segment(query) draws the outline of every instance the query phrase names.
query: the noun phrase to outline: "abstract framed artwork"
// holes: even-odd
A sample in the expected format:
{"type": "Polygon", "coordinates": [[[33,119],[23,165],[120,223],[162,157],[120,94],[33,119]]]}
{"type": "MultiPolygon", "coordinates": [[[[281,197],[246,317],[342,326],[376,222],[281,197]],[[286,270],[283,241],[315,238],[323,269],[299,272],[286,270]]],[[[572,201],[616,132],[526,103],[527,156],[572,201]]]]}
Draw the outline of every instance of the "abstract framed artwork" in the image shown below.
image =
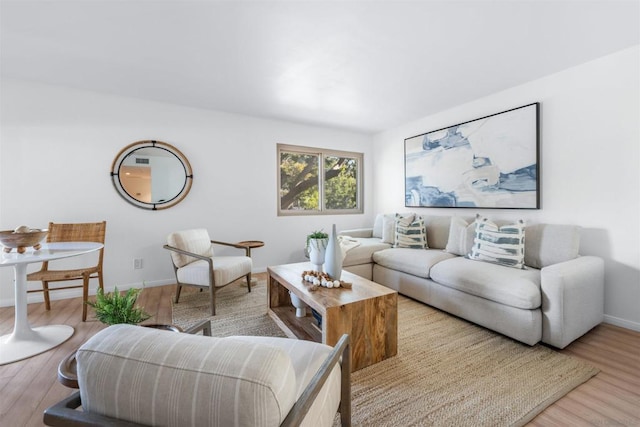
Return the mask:
{"type": "Polygon", "coordinates": [[[539,209],[539,102],[527,105],[405,139],[405,207],[415,207],[539,209]]]}

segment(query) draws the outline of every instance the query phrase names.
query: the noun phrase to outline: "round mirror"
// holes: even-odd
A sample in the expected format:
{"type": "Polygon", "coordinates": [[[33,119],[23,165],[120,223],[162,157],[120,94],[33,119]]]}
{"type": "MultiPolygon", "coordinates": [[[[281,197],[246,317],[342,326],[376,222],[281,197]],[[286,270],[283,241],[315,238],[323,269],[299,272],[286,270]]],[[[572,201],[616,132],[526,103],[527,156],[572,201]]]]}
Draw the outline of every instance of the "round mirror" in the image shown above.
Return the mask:
{"type": "Polygon", "coordinates": [[[192,185],[193,177],[191,167],[186,157],[177,149],[171,145],[163,142],[150,140],[136,142],[126,147],[116,156],[111,169],[111,175],[114,186],[118,192],[126,201],[140,208],[155,210],[168,208],[178,203],[186,197],[192,185]]]}

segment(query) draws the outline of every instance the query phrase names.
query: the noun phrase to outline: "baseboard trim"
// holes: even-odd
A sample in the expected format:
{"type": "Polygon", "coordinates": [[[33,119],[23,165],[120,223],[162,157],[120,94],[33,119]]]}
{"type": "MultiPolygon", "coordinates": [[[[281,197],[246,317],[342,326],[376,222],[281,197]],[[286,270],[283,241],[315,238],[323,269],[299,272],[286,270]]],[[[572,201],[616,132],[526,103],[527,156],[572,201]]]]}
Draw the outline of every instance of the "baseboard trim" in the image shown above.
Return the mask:
{"type": "Polygon", "coordinates": [[[613,325],[640,332],[640,323],[608,315],[604,315],[604,323],[613,325]]]}
{"type": "MultiPolygon", "coordinates": [[[[122,285],[108,286],[105,286],[105,292],[111,292],[117,286],[121,290],[132,288],[154,287],[175,284],[175,278],[171,279],[167,279],[152,281],[136,282],[122,285]]],[[[50,293],[50,300],[56,300],[74,298],[83,296],[81,287],[76,289],[66,289],[50,293]]],[[[40,303],[44,301],[43,293],[39,292],[40,293],[30,293],[27,297],[27,303],[40,303]]],[[[15,305],[15,299],[4,298],[0,300],[0,307],[7,307],[15,305]]],[[[90,285],[89,295],[95,295],[96,289],[95,280],[90,285]]],[[[252,269],[252,273],[263,273],[267,271],[266,268],[258,268],[252,269]]]]}
{"type": "MultiPolygon", "coordinates": [[[[116,286],[121,290],[125,290],[131,288],[138,288],[162,286],[166,285],[175,284],[175,279],[168,279],[164,280],[137,282],[128,284],[111,286],[105,286],[105,292],[112,292],[116,286]]],[[[82,296],[82,291],[81,287],[76,289],[66,289],[53,292],[50,292],[50,300],[59,300],[80,297],[82,296]]],[[[30,293],[27,297],[27,303],[40,303],[44,301],[43,293],[39,292],[37,293],[30,293]]],[[[16,305],[14,299],[5,298],[0,300],[0,307],[7,307],[16,305]]],[[[95,296],[97,287],[95,280],[90,287],[89,294],[95,296]]]]}

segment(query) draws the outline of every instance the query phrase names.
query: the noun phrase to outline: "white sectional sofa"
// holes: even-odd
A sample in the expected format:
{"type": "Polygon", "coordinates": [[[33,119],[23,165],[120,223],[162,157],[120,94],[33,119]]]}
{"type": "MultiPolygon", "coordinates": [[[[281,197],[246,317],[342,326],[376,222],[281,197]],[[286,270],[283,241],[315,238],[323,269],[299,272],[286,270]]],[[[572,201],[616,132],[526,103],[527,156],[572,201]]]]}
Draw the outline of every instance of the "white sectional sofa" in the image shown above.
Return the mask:
{"type": "Polygon", "coordinates": [[[566,225],[537,224],[525,227],[524,268],[516,268],[465,258],[474,243],[475,221],[461,217],[421,215],[426,227],[426,243],[429,249],[414,249],[394,247],[389,237],[393,214],[378,214],[372,228],[342,231],[343,250],[347,251],[343,264],[344,269],[396,290],[400,293],[530,345],[543,342],[558,348],[563,348],[598,324],[603,321],[604,261],[596,256],[579,256],[580,231],[578,226],[566,225]]]}

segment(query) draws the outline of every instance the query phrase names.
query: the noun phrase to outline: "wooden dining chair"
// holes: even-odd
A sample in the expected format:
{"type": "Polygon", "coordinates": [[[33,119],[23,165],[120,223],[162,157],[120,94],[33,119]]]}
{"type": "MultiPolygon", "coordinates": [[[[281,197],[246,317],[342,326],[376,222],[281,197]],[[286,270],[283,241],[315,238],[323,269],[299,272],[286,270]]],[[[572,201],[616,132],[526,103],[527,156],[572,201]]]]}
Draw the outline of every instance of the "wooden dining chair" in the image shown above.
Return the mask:
{"type": "MultiPolygon", "coordinates": [[[[104,247],[99,250],[98,261],[96,265],[68,270],[61,270],[51,269],[48,262],[43,262],[40,270],[27,275],[27,281],[42,281],[42,289],[33,289],[26,292],[44,292],[44,298],[46,310],[50,310],[50,291],[75,288],[83,288],[83,309],[82,320],[86,322],[89,284],[90,279],[97,278],[99,287],[104,290],[103,277],[103,261],[104,247]],[[49,284],[55,282],[72,281],[81,279],[83,284],[49,288],[49,284]]],[[[105,244],[106,221],[96,223],[73,223],[63,224],[50,222],[48,228],[47,243],[60,242],[95,242],[105,244]]]]}

